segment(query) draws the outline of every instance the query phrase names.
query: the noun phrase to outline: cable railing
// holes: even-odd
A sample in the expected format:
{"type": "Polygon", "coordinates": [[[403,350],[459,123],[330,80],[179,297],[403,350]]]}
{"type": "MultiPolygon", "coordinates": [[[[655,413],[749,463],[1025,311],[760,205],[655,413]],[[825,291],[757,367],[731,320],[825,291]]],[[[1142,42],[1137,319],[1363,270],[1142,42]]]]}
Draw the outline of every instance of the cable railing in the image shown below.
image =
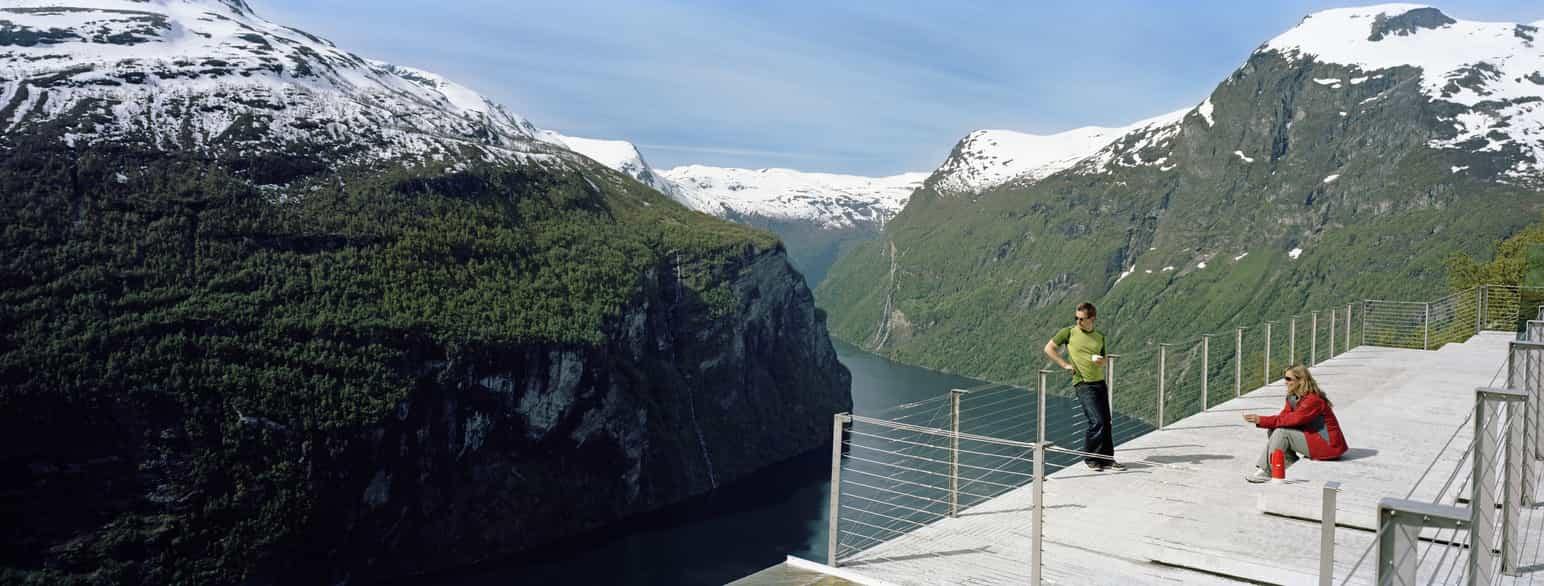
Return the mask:
{"type": "Polygon", "coordinates": [[[1538,537],[1542,515],[1523,516],[1533,504],[1532,482],[1537,473],[1534,458],[1525,452],[1536,431],[1525,425],[1526,415],[1538,402],[1538,391],[1481,387],[1475,390],[1476,404],[1433,462],[1457,448],[1458,463],[1431,498],[1413,498],[1426,480],[1434,480],[1431,465],[1404,498],[1389,497],[1378,502],[1378,533],[1340,584],[1350,583],[1371,552],[1377,549],[1376,570],[1378,584],[1449,583],[1454,579],[1467,584],[1494,584],[1502,576],[1516,576],[1524,560],[1537,561],[1538,537]],[[1473,430],[1466,447],[1453,441],[1465,430],[1473,430]]]}
{"type": "MultiPolygon", "coordinates": [[[[920,535],[920,551],[891,552],[872,558],[880,561],[896,555],[938,555],[925,547],[927,527],[942,520],[958,516],[1002,494],[1033,483],[1034,549],[1032,561],[1023,573],[1039,584],[1044,477],[1073,463],[1076,459],[1065,454],[1050,458],[1046,452],[1046,376],[1050,371],[1041,371],[1035,411],[1022,411],[1035,431],[1034,443],[962,432],[963,400],[970,390],[951,390],[946,405],[948,429],[838,413],[834,426],[828,561],[832,565],[904,535],[920,535]]],[[[978,389],[982,400],[1006,401],[1016,389],[978,389]]],[[[1005,556],[995,564],[998,568],[1024,565],[1014,556],[1005,556]]]]}
{"type": "Polygon", "coordinates": [[[1343,353],[1361,342],[1363,329],[1353,318],[1357,304],[1347,304],[1223,332],[1205,334],[1183,341],[1161,343],[1134,353],[1113,354],[1106,370],[1113,411],[1135,415],[1160,430],[1170,422],[1202,412],[1226,400],[1240,396],[1243,391],[1277,381],[1285,367],[1298,363],[1312,365],[1343,353]]]}
{"type": "MultiPolygon", "coordinates": [[[[1315,365],[1360,345],[1434,350],[1486,330],[1521,328],[1524,340],[1511,343],[1504,386],[1476,388],[1474,407],[1406,495],[1380,501],[1376,537],[1341,583],[1346,583],[1366,563],[1375,563],[1379,584],[1448,582],[1487,583],[1518,568],[1518,561],[1544,545],[1528,541],[1540,533],[1522,525],[1524,504],[1539,496],[1535,460],[1544,456],[1544,405],[1537,399],[1544,386],[1544,319],[1544,304],[1532,304],[1533,291],[1521,287],[1489,286],[1463,291],[1429,302],[1367,300],[1110,356],[1105,370],[1113,409],[1112,433],[1117,444],[1241,395],[1243,390],[1274,382],[1285,367],[1295,363],[1315,365]],[[1451,469],[1437,465],[1457,460],[1451,469]]],[[[991,383],[892,408],[877,418],[838,414],[834,430],[828,562],[834,567],[860,556],[864,563],[942,554],[938,541],[947,537],[934,526],[972,513],[1007,493],[1028,487],[1034,504],[1027,509],[1034,541],[1030,563],[1008,553],[989,562],[952,559],[951,564],[984,564],[983,571],[1019,570],[1039,584],[1045,477],[1080,461],[1110,458],[1054,445],[1046,437],[1076,437],[1083,423],[1071,417],[1046,423],[1046,377],[1063,373],[1041,370],[1037,389],[991,383]],[[906,542],[878,549],[904,536],[906,542]]],[[[1324,510],[1321,578],[1333,578],[1335,482],[1323,487],[1324,510]]],[[[1153,461],[1150,465],[1202,475],[1205,471],[1153,461]]],[[[1528,516],[1526,522],[1544,526],[1544,514],[1528,516]]]]}
{"type": "MultiPolygon", "coordinates": [[[[1544,514],[1533,510],[1539,499],[1539,459],[1544,453],[1544,430],[1540,426],[1544,392],[1544,322],[1529,320],[1522,332],[1523,340],[1510,342],[1507,357],[1488,386],[1475,389],[1475,405],[1403,498],[1388,497],[1379,502],[1379,526],[1375,538],[1361,555],[1362,561],[1377,549],[1376,571],[1378,584],[1458,583],[1494,584],[1519,575],[1525,566],[1536,571],[1544,549],[1544,514]],[[1438,462],[1457,458],[1450,473],[1432,476],[1438,462]],[[1441,478],[1440,487],[1430,489],[1441,478]]],[[[1502,295],[1521,296],[1518,288],[1469,291],[1431,303],[1431,307],[1451,309],[1474,330],[1517,323],[1510,304],[1494,304],[1502,295]],[[1463,315],[1464,300],[1475,299],[1474,313],[1463,315]],[[1484,308],[1486,296],[1493,300],[1489,311],[1484,308]]],[[[1340,583],[1350,583],[1361,564],[1360,560],[1340,583]]]]}

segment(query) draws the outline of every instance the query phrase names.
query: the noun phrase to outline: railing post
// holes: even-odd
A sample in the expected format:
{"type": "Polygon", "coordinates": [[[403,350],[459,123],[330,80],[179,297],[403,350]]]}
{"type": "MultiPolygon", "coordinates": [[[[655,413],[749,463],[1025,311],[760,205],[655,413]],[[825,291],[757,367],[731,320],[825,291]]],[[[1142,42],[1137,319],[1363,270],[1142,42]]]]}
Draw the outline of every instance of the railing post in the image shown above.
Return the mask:
{"type": "Polygon", "coordinates": [[[1483,331],[1483,323],[1482,319],[1483,313],[1483,286],[1475,288],[1476,297],[1475,304],[1476,317],[1475,315],[1475,334],[1477,335],[1483,331]]]}
{"type": "Polygon", "coordinates": [[[1264,353],[1262,379],[1263,377],[1262,386],[1270,383],[1270,355],[1272,332],[1272,322],[1267,321],[1264,325],[1265,331],[1264,353]]]}
{"type": "Polygon", "coordinates": [[[1473,511],[1473,534],[1471,546],[1485,557],[1479,568],[1471,566],[1471,575],[1482,580],[1476,583],[1492,584],[1490,555],[1492,551],[1500,551],[1503,574],[1516,575],[1518,563],[1518,539],[1520,519],[1521,475],[1510,471],[1510,467],[1522,459],[1515,454],[1521,447],[1521,435],[1513,418],[1520,410],[1514,406],[1526,407],[1527,395],[1524,391],[1481,387],[1475,390],[1476,397],[1473,468],[1471,483],[1470,507],[1473,511]],[[1506,418],[1501,435],[1484,426],[1492,413],[1497,413],[1497,421],[1501,421],[1503,404],[1506,418]],[[1494,518],[1480,513],[1496,511],[1499,504],[1500,544],[1493,543],[1494,518]],[[1498,484],[1496,492],[1489,488],[1492,483],[1498,484]]]}
{"type": "Polygon", "coordinates": [[[1509,343],[1506,384],[1508,388],[1522,390],[1529,394],[1529,404],[1525,416],[1526,440],[1523,494],[1525,502],[1531,502],[1538,491],[1531,470],[1536,461],[1544,458],[1544,416],[1544,387],[1539,380],[1544,371],[1544,342],[1527,341],[1509,343]]]}
{"type": "Polygon", "coordinates": [[[951,430],[953,434],[950,438],[949,502],[948,517],[956,517],[958,513],[958,476],[959,458],[960,406],[961,398],[965,391],[961,389],[950,389],[951,415],[951,430]]]}
{"type": "Polygon", "coordinates": [[[1429,350],[1430,326],[1430,303],[1428,302],[1424,304],[1423,331],[1423,350],[1429,350]]]}
{"type": "Polygon", "coordinates": [[[1033,471],[1032,546],[1031,575],[1031,583],[1038,586],[1041,582],[1044,516],[1044,470],[1046,441],[1045,436],[1047,376],[1052,371],[1040,370],[1040,382],[1038,396],[1038,428],[1034,454],[1033,471]]]}
{"type": "Polygon", "coordinates": [[[1491,464],[1499,447],[1496,439],[1485,426],[1492,408],[1483,394],[1477,392],[1474,419],[1474,454],[1472,458],[1470,506],[1472,521],[1470,548],[1471,554],[1468,574],[1474,584],[1490,584],[1494,582],[1490,573],[1492,565],[1493,535],[1492,515],[1482,514],[1482,511],[1495,511],[1496,505],[1495,500],[1486,488],[1487,473],[1493,478],[1495,471],[1491,464]]]}
{"type": "Polygon", "coordinates": [[[1296,316],[1294,316],[1290,319],[1289,328],[1289,356],[1288,365],[1296,364],[1298,356],[1296,354],[1296,316]]]}
{"type": "Polygon", "coordinates": [[[1203,340],[1203,360],[1201,382],[1201,391],[1203,407],[1203,412],[1209,408],[1208,392],[1209,388],[1209,345],[1212,334],[1206,334],[1202,336],[1203,340]]]}
{"type": "MultiPolygon", "coordinates": [[[[1381,585],[1394,584],[1416,584],[1416,573],[1420,558],[1415,550],[1419,544],[1419,536],[1424,528],[1454,529],[1455,533],[1471,522],[1473,507],[1463,508],[1426,502],[1389,498],[1381,499],[1377,506],[1378,528],[1378,553],[1376,583],[1381,585]]],[[[1476,581],[1474,571],[1477,565],[1483,565],[1488,578],[1489,563],[1479,564],[1477,549],[1470,547],[1469,584],[1489,584],[1490,580],[1476,581]]],[[[1471,539],[1475,539],[1478,528],[1470,525],[1471,539]]]]}
{"type": "Polygon", "coordinates": [[[1053,371],[1045,369],[1039,370],[1039,382],[1037,404],[1037,429],[1036,442],[1045,442],[1046,418],[1046,412],[1047,378],[1053,371]]]}
{"type": "Polygon", "coordinates": [[[1242,368],[1244,357],[1242,352],[1243,348],[1242,344],[1244,328],[1237,328],[1236,332],[1235,355],[1235,397],[1241,396],[1242,368]]]}
{"type": "Polygon", "coordinates": [[[1344,323],[1344,339],[1343,352],[1351,348],[1351,332],[1352,328],[1351,324],[1352,318],[1352,305],[1348,304],[1346,307],[1346,313],[1344,323]]]}
{"type": "Polygon", "coordinates": [[[1310,355],[1309,366],[1317,365],[1317,342],[1318,320],[1319,311],[1312,311],[1312,317],[1310,355]]]}
{"type": "Polygon", "coordinates": [[[1360,345],[1365,346],[1366,344],[1366,321],[1369,310],[1367,301],[1363,300],[1362,325],[1362,332],[1360,341],[1360,345]]]}
{"type": "Polygon", "coordinates": [[[832,460],[832,466],[831,470],[828,536],[828,564],[833,567],[838,567],[839,523],[841,474],[841,461],[843,446],[843,435],[844,427],[851,422],[851,414],[844,412],[834,414],[832,460]]]}
{"type": "Polygon", "coordinates": [[[1115,411],[1113,397],[1113,391],[1115,386],[1116,370],[1116,359],[1121,356],[1117,354],[1105,355],[1106,367],[1106,376],[1107,404],[1110,408],[1112,423],[1113,426],[1113,416],[1115,411]]]}
{"type": "Polygon", "coordinates": [[[1167,350],[1170,344],[1159,344],[1159,374],[1157,398],[1157,427],[1160,431],[1164,426],[1164,413],[1166,389],[1166,362],[1167,350]]]}
{"type": "Polygon", "coordinates": [[[1321,586],[1331,586],[1333,582],[1334,542],[1336,527],[1336,497],[1340,486],[1339,482],[1330,481],[1325,483],[1322,494],[1321,521],[1321,544],[1319,582],[1321,586]]]}
{"type": "Polygon", "coordinates": [[[1516,289],[1517,299],[1514,306],[1514,311],[1511,319],[1509,323],[1508,331],[1515,331],[1517,322],[1518,322],[1521,314],[1522,292],[1520,287],[1516,289]]]}
{"type": "Polygon", "coordinates": [[[1329,317],[1329,324],[1328,347],[1327,359],[1332,359],[1335,355],[1336,321],[1336,312],[1332,310],[1326,312],[1329,317]]]}
{"type": "Polygon", "coordinates": [[[1481,299],[1480,309],[1479,313],[1480,331],[1482,331],[1488,327],[1489,285],[1480,285],[1481,299]]]}

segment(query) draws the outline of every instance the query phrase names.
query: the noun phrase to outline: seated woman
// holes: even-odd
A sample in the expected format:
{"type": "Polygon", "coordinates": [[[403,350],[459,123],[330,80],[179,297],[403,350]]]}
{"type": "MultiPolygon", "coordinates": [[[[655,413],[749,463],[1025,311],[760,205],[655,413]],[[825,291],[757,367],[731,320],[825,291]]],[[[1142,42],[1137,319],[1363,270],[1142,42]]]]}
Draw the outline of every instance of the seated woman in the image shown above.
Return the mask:
{"type": "Polygon", "coordinates": [[[1268,431],[1268,444],[1253,473],[1245,476],[1250,483],[1259,483],[1270,479],[1270,455],[1275,450],[1284,450],[1285,466],[1291,466],[1302,454],[1314,460],[1334,460],[1344,454],[1348,448],[1330,401],[1314,380],[1306,367],[1293,364],[1282,373],[1288,389],[1285,407],[1277,416],[1244,414],[1244,420],[1268,431]]]}

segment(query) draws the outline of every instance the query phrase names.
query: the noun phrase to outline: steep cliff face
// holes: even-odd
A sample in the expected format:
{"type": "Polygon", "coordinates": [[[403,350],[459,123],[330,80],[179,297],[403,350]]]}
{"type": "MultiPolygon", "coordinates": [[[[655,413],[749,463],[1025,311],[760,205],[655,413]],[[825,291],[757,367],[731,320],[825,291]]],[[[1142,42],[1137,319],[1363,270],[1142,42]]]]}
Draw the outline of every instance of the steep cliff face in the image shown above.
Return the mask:
{"type": "Polygon", "coordinates": [[[453,362],[425,363],[423,384],[398,405],[396,414],[373,432],[372,456],[338,484],[339,519],[321,526],[348,535],[350,546],[337,561],[335,578],[377,578],[472,561],[542,543],[700,494],[821,444],[829,433],[830,414],[851,409],[848,372],[839,364],[808,290],[780,250],[748,251],[710,277],[733,293],[729,304],[715,309],[676,276],[696,269],[667,261],[647,273],[643,290],[611,329],[610,342],[598,347],[538,346],[481,349],[453,362]]]}
{"type": "Polygon", "coordinates": [[[470,90],[425,72],[362,59],[312,35],[260,19],[241,1],[26,0],[0,7],[0,163],[0,376],[0,583],[304,584],[365,582],[506,554],[681,500],[817,445],[829,432],[831,413],[850,408],[849,383],[806,288],[773,235],[692,212],[633,179],[537,136],[541,131],[470,90]]]}
{"type": "Polygon", "coordinates": [[[687,211],[652,190],[598,166],[569,173],[503,168],[447,174],[434,171],[316,176],[318,184],[351,186],[295,207],[271,205],[223,164],[150,154],[34,148],[14,153],[0,164],[0,204],[25,211],[4,239],[0,359],[0,580],[99,583],[336,583],[384,579],[508,554],[686,499],[817,446],[828,437],[831,413],[851,409],[849,373],[839,363],[809,291],[773,237],[687,211]],[[179,186],[176,199],[142,182],[179,186]]]}

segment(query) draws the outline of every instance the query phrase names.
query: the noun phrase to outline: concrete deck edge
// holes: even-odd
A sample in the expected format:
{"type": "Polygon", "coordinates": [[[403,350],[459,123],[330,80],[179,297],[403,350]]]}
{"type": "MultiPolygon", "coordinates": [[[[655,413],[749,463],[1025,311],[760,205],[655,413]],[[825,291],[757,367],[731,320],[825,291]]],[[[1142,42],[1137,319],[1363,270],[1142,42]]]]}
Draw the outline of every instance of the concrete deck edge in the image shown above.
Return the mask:
{"type": "Polygon", "coordinates": [[[855,572],[803,559],[792,555],[788,555],[785,562],[789,565],[801,569],[821,573],[866,586],[896,586],[890,583],[867,577],[855,572]]]}

